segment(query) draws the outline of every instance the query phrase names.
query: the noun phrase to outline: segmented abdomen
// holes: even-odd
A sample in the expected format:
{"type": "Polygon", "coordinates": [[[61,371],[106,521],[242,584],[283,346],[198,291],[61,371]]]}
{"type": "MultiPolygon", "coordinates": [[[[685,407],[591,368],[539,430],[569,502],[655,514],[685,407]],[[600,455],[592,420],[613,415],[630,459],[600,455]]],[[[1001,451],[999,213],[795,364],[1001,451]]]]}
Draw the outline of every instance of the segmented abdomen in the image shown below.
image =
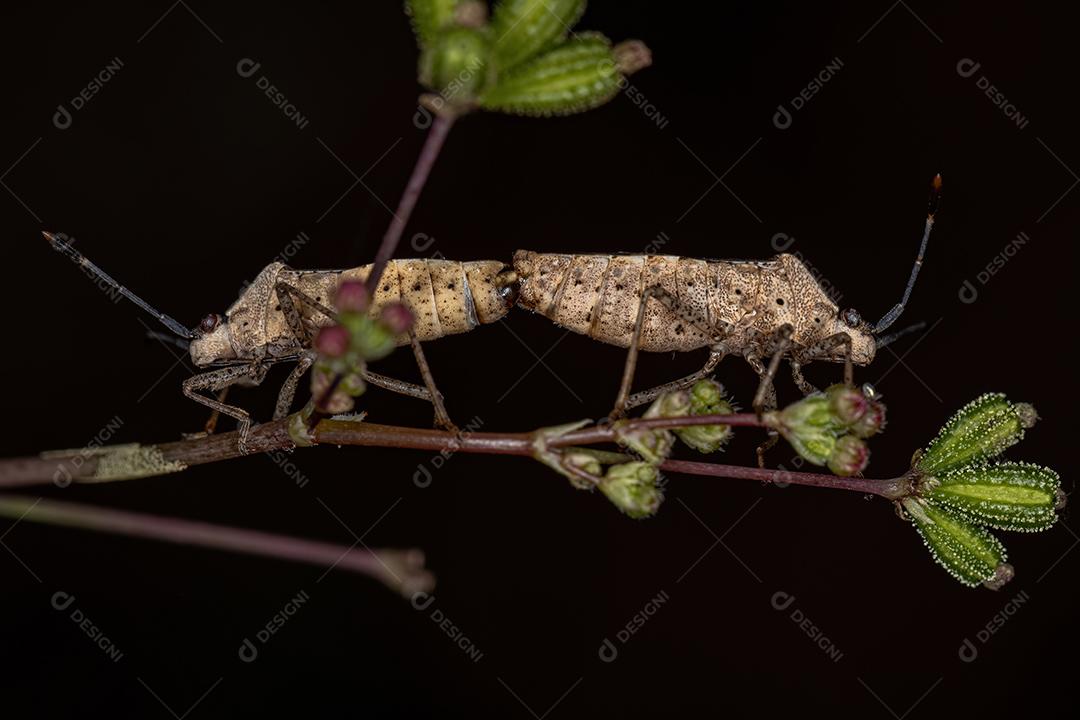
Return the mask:
{"type": "MultiPolygon", "coordinates": [[[[371,314],[376,315],[388,304],[399,301],[411,310],[415,319],[413,330],[420,341],[432,340],[446,335],[467,332],[481,323],[494,322],[505,315],[509,307],[506,297],[507,291],[497,277],[506,267],[504,263],[496,261],[463,262],[432,259],[396,259],[388,262],[374,294],[371,314]]],[[[343,271],[283,271],[281,278],[312,298],[320,298],[323,304],[331,306],[339,282],[347,280],[366,281],[373,268],[371,264],[343,271]]],[[[327,319],[304,310],[302,315],[320,325],[328,324],[327,319]]],[[[398,345],[409,343],[408,336],[399,338],[398,345]]]]}
{"type": "Polygon", "coordinates": [[[623,347],[628,347],[645,289],[660,285],[675,302],[676,309],[653,297],[646,306],[640,348],[646,351],[687,351],[706,346],[722,334],[730,352],[739,352],[760,330],[767,332],[785,322],[795,323],[794,306],[786,269],[781,262],[708,261],[674,256],[646,255],[568,255],[517,251],[513,262],[520,281],[519,306],[541,313],[562,326],[601,341],[623,347]]]}

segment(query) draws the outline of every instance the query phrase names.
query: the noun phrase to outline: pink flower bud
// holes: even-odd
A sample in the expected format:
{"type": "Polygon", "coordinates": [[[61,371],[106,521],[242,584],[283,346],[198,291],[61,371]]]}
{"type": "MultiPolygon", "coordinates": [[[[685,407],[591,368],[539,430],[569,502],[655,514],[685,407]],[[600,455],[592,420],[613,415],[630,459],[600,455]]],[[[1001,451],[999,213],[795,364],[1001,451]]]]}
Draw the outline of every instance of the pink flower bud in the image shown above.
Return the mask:
{"type": "Polygon", "coordinates": [[[852,386],[840,384],[828,388],[826,394],[830,402],[830,406],[838,421],[844,425],[849,425],[861,419],[869,409],[870,401],[861,391],[852,386]]]}
{"type": "Polygon", "coordinates": [[[882,431],[885,425],[885,407],[882,403],[875,401],[871,401],[865,414],[851,426],[851,432],[861,438],[867,438],[882,431]]]}
{"type": "Polygon", "coordinates": [[[380,318],[381,321],[392,334],[397,335],[405,333],[412,327],[414,320],[413,315],[407,307],[400,303],[393,303],[383,308],[380,318]]]}
{"type": "Polygon", "coordinates": [[[366,284],[362,281],[350,280],[341,283],[337,292],[335,303],[338,310],[344,312],[366,312],[371,303],[366,284]]]}
{"type": "Polygon", "coordinates": [[[348,331],[340,325],[334,325],[321,328],[316,337],[314,343],[315,349],[325,356],[335,358],[340,357],[345,354],[349,347],[350,339],[348,331]]]}
{"type": "Polygon", "coordinates": [[[852,435],[845,435],[837,440],[834,448],[828,460],[828,468],[838,476],[845,477],[856,475],[862,472],[867,466],[869,459],[869,450],[862,440],[852,435]]]}

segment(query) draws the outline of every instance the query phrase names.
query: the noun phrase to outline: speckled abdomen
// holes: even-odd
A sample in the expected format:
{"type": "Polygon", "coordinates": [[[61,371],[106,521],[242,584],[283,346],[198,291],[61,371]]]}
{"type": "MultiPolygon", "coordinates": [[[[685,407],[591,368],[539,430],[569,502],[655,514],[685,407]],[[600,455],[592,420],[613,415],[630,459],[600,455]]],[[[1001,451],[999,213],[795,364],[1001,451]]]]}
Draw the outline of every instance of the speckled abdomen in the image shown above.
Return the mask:
{"type": "Polygon", "coordinates": [[[660,285],[680,307],[677,313],[660,300],[650,299],[646,307],[640,349],[653,352],[688,351],[710,345],[722,335],[729,352],[740,352],[744,345],[786,323],[813,335],[813,327],[804,327],[792,277],[804,269],[793,256],[783,256],[763,262],[711,261],[663,255],[584,255],[552,254],[518,251],[513,260],[520,282],[518,305],[542,314],[564,327],[612,345],[628,348],[642,299],[647,288],[660,285]]]}

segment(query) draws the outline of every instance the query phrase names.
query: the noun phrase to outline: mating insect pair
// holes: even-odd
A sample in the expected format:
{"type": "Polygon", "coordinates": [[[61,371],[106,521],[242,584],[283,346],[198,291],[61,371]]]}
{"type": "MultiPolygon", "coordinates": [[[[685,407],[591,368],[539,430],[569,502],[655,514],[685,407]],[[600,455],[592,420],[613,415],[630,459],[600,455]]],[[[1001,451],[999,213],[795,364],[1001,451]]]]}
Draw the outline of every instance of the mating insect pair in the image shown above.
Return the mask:
{"type": "MultiPolygon", "coordinates": [[[[374,289],[371,312],[377,313],[390,302],[401,302],[412,311],[416,325],[398,344],[411,344],[424,377],[424,387],[366,371],[365,377],[371,384],[434,403],[437,424],[452,427],[423,355],[420,343],[501,319],[514,305],[543,314],[561,326],[603,342],[630,349],[612,417],[707,376],[726,355],[742,355],[761,378],[753,403],[757,412],[776,406],[773,382],[781,359],[788,358],[795,382],[804,393],[814,392],[800,369],[814,359],[845,363],[845,381],[852,382],[852,365],[869,365],[877,351],[905,332],[882,336],[903,312],[922,264],[940,197],[941,177],[935,178],[919,252],[900,302],[872,326],[853,310],[839,310],[800,259],[784,253],[768,261],[710,261],[661,255],[575,255],[516,251],[511,268],[499,261],[391,260],[374,289]],[[710,356],[702,369],[689,377],[630,395],[638,351],[690,351],[708,347],[710,356]]],[[[337,321],[330,305],[340,282],[367,279],[372,265],[346,270],[298,271],[276,262],[266,267],[224,315],[208,314],[193,331],[155,309],[107,275],[56,234],[43,233],[52,246],[82,266],[85,271],[155,316],[187,345],[195,366],[208,370],[183,382],[183,393],[191,399],[238,420],[242,447],[252,420],[244,409],[224,403],[224,392],[234,384],[259,385],[273,363],[297,362],[278,395],[275,419],[289,413],[300,378],[317,359],[311,343],[319,328],[337,321]]]]}

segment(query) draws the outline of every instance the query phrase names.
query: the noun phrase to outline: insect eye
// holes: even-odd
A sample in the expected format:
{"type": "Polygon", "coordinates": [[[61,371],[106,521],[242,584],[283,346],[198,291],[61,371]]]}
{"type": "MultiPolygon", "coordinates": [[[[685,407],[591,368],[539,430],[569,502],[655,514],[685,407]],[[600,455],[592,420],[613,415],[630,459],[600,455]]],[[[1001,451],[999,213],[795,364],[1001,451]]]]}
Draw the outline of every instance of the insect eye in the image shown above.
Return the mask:
{"type": "Polygon", "coordinates": [[[856,328],[861,324],[862,320],[860,315],[855,309],[848,309],[843,312],[842,317],[843,320],[846,325],[851,328],[856,328]]]}
{"type": "Polygon", "coordinates": [[[220,315],[215,314],[211,314],[203,318],[199,325],[199,330],[203,333],[208,333],[217,328],[221,321],[220,315]]]}

